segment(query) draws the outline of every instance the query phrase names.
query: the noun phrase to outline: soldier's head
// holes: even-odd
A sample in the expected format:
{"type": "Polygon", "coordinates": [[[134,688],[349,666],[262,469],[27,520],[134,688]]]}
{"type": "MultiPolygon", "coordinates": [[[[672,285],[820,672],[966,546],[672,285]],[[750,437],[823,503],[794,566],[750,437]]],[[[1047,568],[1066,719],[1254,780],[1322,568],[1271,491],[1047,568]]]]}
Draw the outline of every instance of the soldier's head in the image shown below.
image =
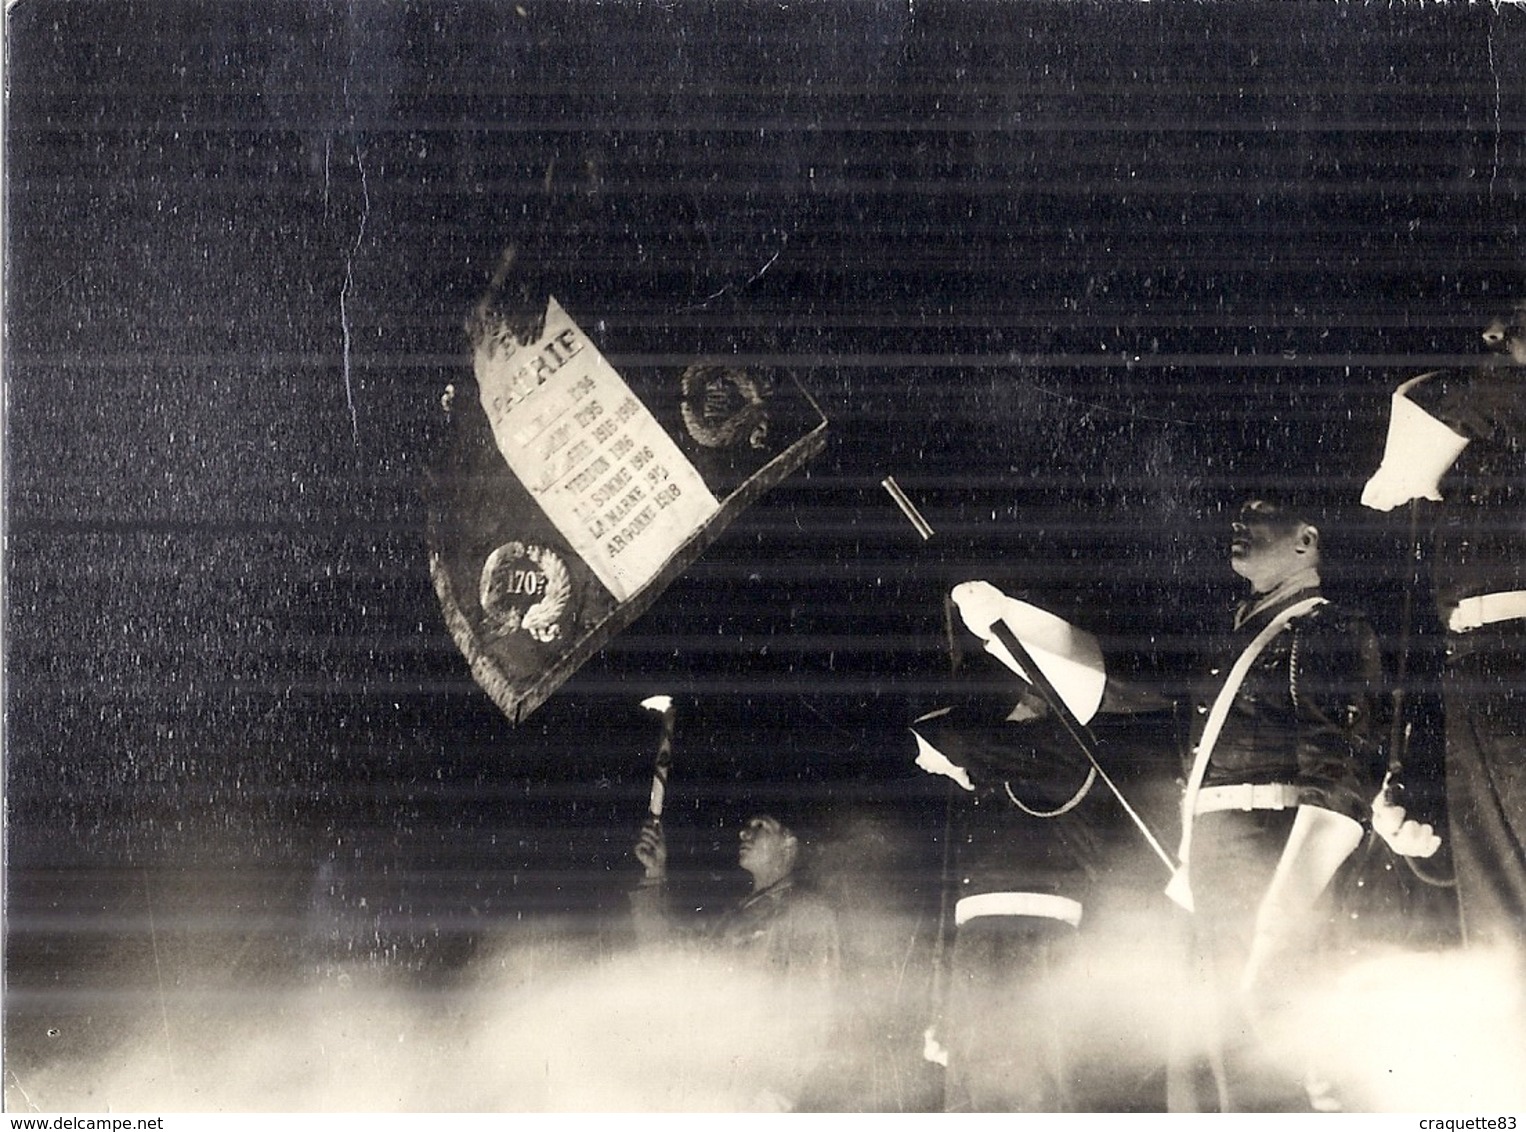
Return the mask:
{"type": "Polygon", "coordinates": [[[767,887],[793,872],[800,852],[800,839],[793,830],[777,817],[766,813],[759,813],[747,818],[739,832],[738,862],[741,868],[751,874],[755,891],[767,887]]]}
{"type": "Polygon", "coordinates": [[[1309,569],[1317,571],[1320,563],[1319,512],[1290,498],[1278,498],[1268,495],[1251,495],[1242,505],[1232,523],[1230,559],[1232,569],[1249,583],[1255,593],[1266,593],[1296,574],[1309,569]]]}
{"type": "Polygon", "coordinates": [[[1515,365],[1526,365],[1526,301],[1518,301],[1509,309],[1499,312],[1488,321],[1482,332],[1482,338],[1486,348],[1495,354],[1509,358],[1515,365]]]}

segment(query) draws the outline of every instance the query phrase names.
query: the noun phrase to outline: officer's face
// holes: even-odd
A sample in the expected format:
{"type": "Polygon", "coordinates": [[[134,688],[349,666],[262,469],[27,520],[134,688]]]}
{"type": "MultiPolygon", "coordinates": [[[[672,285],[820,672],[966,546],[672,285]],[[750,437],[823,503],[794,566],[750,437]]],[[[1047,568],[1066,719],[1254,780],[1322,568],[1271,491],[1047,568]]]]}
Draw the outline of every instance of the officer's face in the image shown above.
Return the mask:
{"type": "Polygon", "coordinates": [[[1303,521],[1287,516],[1274,504],[1260,500],[1251,500],[1244,505],[1233,523],[1230,550],[1231,568],[1250,583],[1256,593],[1266,592],[1298,571],[1318,563],[1314,556],[1315,540],[1314,529],[1303,521]]]}
{"type": "Polygon", "coordinates": [[[1491,320],[1482,333],[1484,343],[1491,352],[1509,357],[1516,365],[1526,365],[1526,304],[1518,304],[1511,312],[1498,316],[1491,320]]]}

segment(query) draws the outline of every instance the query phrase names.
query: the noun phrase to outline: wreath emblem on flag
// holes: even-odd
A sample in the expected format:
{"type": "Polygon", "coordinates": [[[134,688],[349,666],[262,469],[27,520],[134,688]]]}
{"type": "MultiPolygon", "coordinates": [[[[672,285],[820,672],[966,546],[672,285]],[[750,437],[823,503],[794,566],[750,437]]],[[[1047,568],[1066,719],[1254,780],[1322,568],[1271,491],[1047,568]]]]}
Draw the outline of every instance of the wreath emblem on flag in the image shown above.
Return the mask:
{"type": "Polygon", "coordinates": [[[729,448],[745,438],[751,448],[760,449],[766,446],[769,423],[766,402],[773,391],[772,381],[757,378],[740,368],[702,364],[690,366],[682,375],[681,415],[689,434],[701,445],[711,448],[729,448]]]}
{"type": "Polygon", "coordinates": [[[571,596],[571,576],[564,562],[554,551],[542,546],[512,541],[498,547],[489,554],[482,568],[479,593],[481,607],[496,636],[503,636],[522,631],[540,643],[550,643],[561,635],[561,620],[571,596]]]}

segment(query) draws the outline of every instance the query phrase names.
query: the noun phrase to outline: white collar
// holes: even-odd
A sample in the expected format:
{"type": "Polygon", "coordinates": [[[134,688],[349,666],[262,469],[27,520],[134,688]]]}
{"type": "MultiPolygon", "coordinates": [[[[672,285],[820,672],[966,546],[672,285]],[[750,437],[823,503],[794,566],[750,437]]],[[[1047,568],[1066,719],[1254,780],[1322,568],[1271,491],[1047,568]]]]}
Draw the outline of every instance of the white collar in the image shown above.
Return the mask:
{"type": "Polygon", "coordinates": [[[1305,590],[1318,590],[1321,583],[1317,567],[1306,567],[1286,577],[1265,593],[1253,595],[1240,605],[1235,615],[1234,626],[1237,629],[1257,613],[1284,600],[1292,595],[1305,590]]]}

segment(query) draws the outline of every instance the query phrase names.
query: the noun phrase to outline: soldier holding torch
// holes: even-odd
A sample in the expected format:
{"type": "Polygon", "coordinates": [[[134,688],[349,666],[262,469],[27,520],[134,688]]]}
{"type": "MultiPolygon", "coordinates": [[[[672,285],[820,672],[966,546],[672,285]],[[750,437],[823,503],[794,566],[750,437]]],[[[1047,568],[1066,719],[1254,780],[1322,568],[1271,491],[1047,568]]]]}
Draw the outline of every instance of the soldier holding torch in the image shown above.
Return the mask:
{"type": "Polygon", "coordinates": [[[645,705],[664,713],[663,749],[658,758],[651,811],[641,826],[632,851],[644,874],[628,895],[636,938],[640,946],[695,945],[737,965],[738,973],[770,979],[778,1018],[794,1044],[788,1064],[753,1101],[756,1108],[786,1111],[814,1101],[808,1090],[822,1088],[812,1077],[824,1053],[833,1017],[842,961],[837,916],[825,899],[801,880],[801,866],[808,843],[803,819],[789,817],[781,808],[749,815],[738,831],[737,863],[751,878],[750,892],[710,922],[682,923],[674,914],[668,894],[668,849],[661,804],[671,759],[672,707],[665,696],[645,705]]]}

